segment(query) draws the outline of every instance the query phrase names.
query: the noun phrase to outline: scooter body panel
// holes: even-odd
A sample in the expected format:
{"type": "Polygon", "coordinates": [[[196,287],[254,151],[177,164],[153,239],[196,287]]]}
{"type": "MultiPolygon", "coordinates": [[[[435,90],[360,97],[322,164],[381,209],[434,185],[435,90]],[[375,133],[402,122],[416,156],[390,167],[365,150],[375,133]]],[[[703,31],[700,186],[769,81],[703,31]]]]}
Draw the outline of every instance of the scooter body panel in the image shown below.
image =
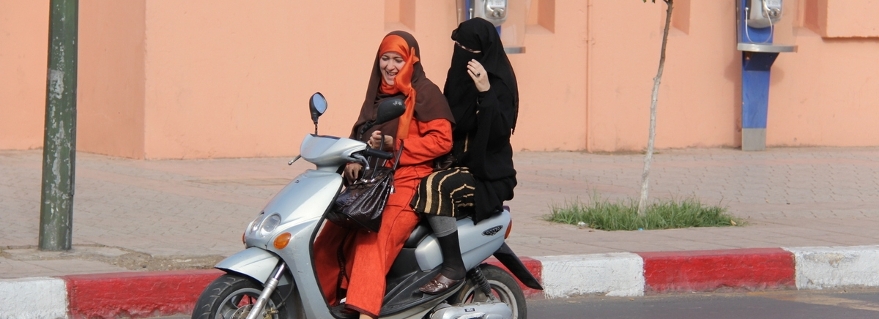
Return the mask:
{"type": "MultiPolygon", "coordinates": [[[[339,192],[342,182],[342,177],[333,171],[308,170],[298,176],[273,197],[263,210],[262,214],[250,224],[245,232],[245,243],[248,248],[244,251],[261,250],[266,254],[279,256],[286,264],[300,293],[305,313],[308,318],[332,318],[321,293],[306,293],[309,291],[320,292],[311,261],[311,241],[318,223],[339,192]],[[274,246],[274,241],[280,234],[289,233],[291,237],[286,247],[279,249],[274,246]],[[263,226],[272,215],[277,215],[280,220],[276,227],[267,231],[263,226]]],[[[255,273],[264,284],[276,264],[272,264],[263,269],[264,273],[255,273]]]]}
{"type": "MultiPolygon", "coordinates": [[[[299,223],[319,219],[330,205],[331,201],[337,196],[343,179],[338,173],[315,170],[306,170],[289,183],[267,203],[263,210],[266,215],[278,214],[282,217],[281,224],[275,230],[285,229],[291,223],[299,223]]],[[[265,236],[255,236],[259,238],[265,238],[265,236]]]]}
{"type": "Polygon", "coordinates": [[[278,256],[260,248],[251,247],[230,256],[216,264],[215,268],[229,272],[243,274],[256,280],[263,284],[267,281],[272,271],[277,264],[279,260],[278,256]]]}
{"type": "Polygon", "coordinates": [[[279,254],[287,264],[297,286],[300,292],[300,296],[307,318],[332,318],[327,304],[323,297],[314,270],[311,253],[311,240],[320,219],[319,218],[306,224],[302,224],[289,229],[293,235],[290,241],[290,245],[279,251],[274,247],[270,247],[270,250],[279,254]]]}
{"type": "MultiPolygon", "coordinates": [[[[388,286],[382,309],[383,318],[389,314],[395,317],[402,314],[410,315],[418,312],[417,309],[424,307],[429,310],[438,305],[444,300],[458,291],[452,288],[444,296],[434,296],[421,293],[417,289],[434,277],[439,271],[439,267],[442,263],[442,255],[435,235],[431,232],[421,239],[416,245],[403,249],[396,259],[388,276],[388,286]]],[[[471,218],[465,218],[457,221],[462,258],[468,270],[478,266],[504,245],[504,235],[510,223],[510,212],[506,210],[501,213],[484,220],[474,226],[471,218]]]]}
{"type": "MultiPolygon", "coordinates": [[[[480,264],[504,244],[504,235],[509,225],[511,217],[509,211],[505,210],[503,212],[474,224],[470,218],[465,218],[457,221],[458,233],[462,256],[466,268],[470,269],[480,264]]],[[[424,271],[433,269],[442,264],[442,255],[435,235],[431,233],[421,241],[415,251],[416,258],[420,269],[424,271]]]]}
{"type": "Polygon", "coordinates": [[[309,134],[305,136],[300,147],[300,155],[307,161],[316,165],[318,170],[334,172],[338,167],[348,162],[352,161],[351,154],[357,151],[360,151],[366,148],[366,144],[362,142],[350,139],[319,135],[309,134]]]}

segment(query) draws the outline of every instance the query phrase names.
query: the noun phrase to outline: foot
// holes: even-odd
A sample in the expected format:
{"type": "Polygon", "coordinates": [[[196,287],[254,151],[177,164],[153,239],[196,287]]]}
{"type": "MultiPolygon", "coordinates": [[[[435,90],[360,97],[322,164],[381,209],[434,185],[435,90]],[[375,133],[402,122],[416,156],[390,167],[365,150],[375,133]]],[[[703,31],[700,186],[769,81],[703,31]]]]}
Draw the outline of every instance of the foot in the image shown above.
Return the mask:
{"type": "Polygon", "coordinates": [[[344,303],[336,306],[332,307],[331,312],[334,317],[342,319],[355,319],[360,317],[360,313],[354,310],[352,310],[346,307],[344,303]]]}
{"type": "Polygon", "coordinates": [[[428,294],[435,295],[445,292],[450,288],[455,286],[463,280],[461,279],[456,280],[445,277],[441,272],[429,282],[420,288],[419,289],[420,291],[428,294]]]}

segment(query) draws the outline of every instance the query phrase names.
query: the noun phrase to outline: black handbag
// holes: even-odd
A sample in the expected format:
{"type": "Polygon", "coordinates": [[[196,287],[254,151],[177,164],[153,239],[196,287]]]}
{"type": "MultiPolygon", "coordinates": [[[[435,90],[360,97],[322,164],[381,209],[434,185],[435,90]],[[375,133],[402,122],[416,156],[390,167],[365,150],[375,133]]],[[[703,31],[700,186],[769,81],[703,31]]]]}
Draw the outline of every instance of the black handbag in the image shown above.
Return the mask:
{"type": "Polygon", "coordinates": [[[362,228],[374,232],[378,232],[380,228],[382,219],[382,213],[389,196],[394,190],[394,175],[402,150],[402,145],[392,168],[384,165],[377,165],[362,172],[361,176],[339,194],[327,215],[327,219],[340,226],[351,228],[362,228]]]}
{"type": "Polygon", "coordinates": [[[373,168],[362,173],[362,177],[358,179],[339,194],[326,218],[340,226],[351,228],[361,227],[374,232],[380,229],[382,212],[389,196],[393,189],[393,176],[394,172],[392,168],[382,166],[373,168]]]}

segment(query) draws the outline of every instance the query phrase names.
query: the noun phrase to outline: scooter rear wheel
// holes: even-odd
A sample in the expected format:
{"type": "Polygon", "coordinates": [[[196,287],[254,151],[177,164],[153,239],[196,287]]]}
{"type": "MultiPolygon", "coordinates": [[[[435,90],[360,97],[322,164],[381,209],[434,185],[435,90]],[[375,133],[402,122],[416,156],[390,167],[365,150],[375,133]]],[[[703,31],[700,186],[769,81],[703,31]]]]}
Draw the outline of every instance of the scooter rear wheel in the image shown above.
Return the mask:
{"type": "MultiPolygon", "coordinates": [[[[256,302],[263,288],[260,283],[248,277],[237,275],[227,274],[221,276],[212,282],[202,293],[197,301],[191,317],[193,319],[245,319],[251,308],[256,302]]],[[[268,318],[279,319],[289,319],[287,305],[278,309],[281,299],[276,291],[267,303],[264,309],[271,310],[278,310],[268,318]]],[[[260,319],[266,316],[259,316],[260,319]]]]}
{"type": "MultiPolygon", "coordinates": [[[[508,305],[512,309],[514,319],[527,319],[527,308],[524,294],[516,280],[506,271],[496,266],[487,264],[480,265],[482,273],[491,288],[491,292],[494,297],[508,305]]],[[[450,301],[451,304],[466,304],[480,302],[486,302],[490,299],[482,293],[480,289],[474,281],[468,278],[459,292],[452,297],[450,301]]]]}

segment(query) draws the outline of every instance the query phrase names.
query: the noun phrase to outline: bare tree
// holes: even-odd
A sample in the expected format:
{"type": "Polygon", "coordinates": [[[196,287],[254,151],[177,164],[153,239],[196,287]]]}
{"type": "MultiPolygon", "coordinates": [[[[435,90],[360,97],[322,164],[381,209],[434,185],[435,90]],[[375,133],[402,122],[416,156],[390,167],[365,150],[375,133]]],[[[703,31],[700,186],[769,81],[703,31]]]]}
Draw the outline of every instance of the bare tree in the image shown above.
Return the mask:
{"type": "MultiPolygon", "coordinates": [[[[637,213],[642,216],[646,214],[646,209],[648,196],[649,182],[649,171],[654,149],[656,118],[656,109],[661,79],[663,73],[664,67],[666,48],[673,8],[673,0],[663,0],[667,5],[667,10],[662,41],[660,57],[657,74],[654,80],[654,84],[651,97],[649,133],[648,142],[642,175],[641,193],[637,213]]],[[[651,0],[654,4],[656,0],[651,0]]],[[[646,3],[647,0],[642,0],[646,3]]]]}

